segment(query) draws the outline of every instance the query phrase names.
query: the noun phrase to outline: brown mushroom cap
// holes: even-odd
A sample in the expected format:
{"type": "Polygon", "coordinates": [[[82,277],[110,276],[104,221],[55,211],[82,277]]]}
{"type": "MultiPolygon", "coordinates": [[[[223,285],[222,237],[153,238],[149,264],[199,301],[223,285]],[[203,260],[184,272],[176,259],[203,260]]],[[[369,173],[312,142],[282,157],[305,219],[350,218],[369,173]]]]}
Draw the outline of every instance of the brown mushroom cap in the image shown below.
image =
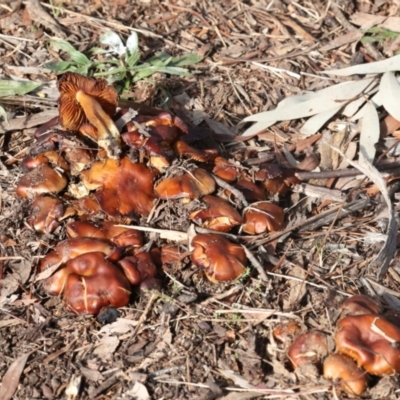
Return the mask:
{"type": "Polygon", "coordinates": [[[357,367],[356,363],[349,357],[341,354],[331,354],[325,359],[323,367],[323,375],[325,379],[337,381],[342,389],[349,394],[355,396],[360,396],[367,389],[368,377],[365,371],[357,367]]]}
{"type": "Polygon", "coordinates": [[[58,222],[62,217],[64,213],[64,207],[61,201],[57,199],[51,197],[45,196],[38,196],[32,203],[32,214],[28,219],[28,223],[37,231],[45,233],[50,233],[56,229],[59,224],[58,222]]]}
{"type": "Polygon", "coordinates": [[[47,150],[36,155],[28,156],[24,158],[21,164],[21,167],[26,170],[32,170],[38,167],[43,164],[50,164],[54,167],[59,167],[65,171],[69,171],[69,166],[68,164],[58,151],[52,150],[47,150]]]}
{"type": "Polygon", "coordinates": [[[61,124],[68,129],[77,131],[83,123],[90,122],[97,130],[97,142],[99,146],[105,150],[110,158],[118,159],[121,149],[120,133],[111,118],[115,111],[118,100],[118,96],[114,88],[108,85],[104,79],[94,79],[85,77],[75,73],[65,73],[58,84],[60,95],[58,101],[61,124]]]}
{"type": "Polygon", "coordinates": [[[66,225],[66,230],[69,237],[73,238],[78,237],[90,237],[108,239],[116,245],[116,246],[124,248],[129,246],[138,247],[143,245],[142,233],[133,229],[118,226],[110,221],[105,221],[101,223],[97,224],[87,221],[75,221],[66,225]]]}
{"type": "Polygon", "coordinates": [[[227,160],[221,157],[216,157],[214,161],[215,165],[213,171],[214,174],[218,177],[226,181],[227,182],[233,182],[237,179],[238,173],[237,167],[233,164],[231,163],[227,160]]]}
{"type": "Polygon", "coordinates": [[[290,347],[288,352],[288,356],[294,368],[296,368],[303,364],[317,364],[328,355],[329,345],[327,335],[318,331],[309,331],[297,337],[290,347]]]}
{"type": "Polygon", "coordinates": [[[83,254],[90,252],[102,252],[109,260],[120,260],[122,251],[106,239],[85,237],[76,237],[59,242],[56,246],[54,251],[48,254],[42,261],[40,265],[40,270],[42,271],[57,264],[61,265],[83,254]]]}
{"type": "Polygon", "coordinates": [[[226,201],[217,196],[207,195],[201,199],[209,206],[205,209],[202,209],[195,211],[190,214],[189,219],[194,220],[196,223],[201,224],[202,227],[224,232],[228,231],[235,226],[242,224],[242,218],[235,208],[226,201]]]}
{"type": "Polygon", "coordinates": [[[281,343],[286,343],[290,342],[301,333],[301,328],[298,322],[293,320],[290,320],[290,321],[278,324],[274,329],[273,332],[274,339],[281,343]]]}
{"type": "Polygon", "coordinates": [[[216,185],[214,180],[209,173],[202,169],[198,168],[181,176],[178,176],[165,179],[156,186],[154,190],[158,197],[162,199],[176,199],[187,198],[194,199],[210,194],[215,191],[216,185]]]}
{"type": "Polygon", "coordinates": [[[179,140],[174,143],[174,150],[176,155],[191,159],[200,162],[209,162],[214,160],[218,156],[218,152],[212,149],[200,150],[193,147],[184,141],[179,140]]]}
{"type": "Polygon", "coordinates": [[[393,374],[400,371],[400,328],[390,322],[383,317],[373,314],[363,314],[365,315],[349,316],[341,319],[338,324],[338,330],[335,339],[337,351],[354,359],[360,367],[364,368],[368,372],[373,375],[393,374]]]}
{"type": "Polygon", "coordinates": [[[91,252],[79,256],[68,262],[65,269],[69,272],[65,285],[63,298],[68,307],[75,312],[79,314],[97,314],[101,308],[107,306],[122,307],[128,304],[130,296],[130,285],[127,279],[121,270],[106,259],[103,253],[99,252],[91,252]]]}
{"type": "Polygon", "coordinates": [[[151,254],[147,252],[141,252],[133,256],[129,256],[122,259],[118,263],[124,271],[125,275],[131,284],[137,285],[150,278],[154,278],[157,272],[157,268],[153,261],[151,254]]]}
{"type": "MultiPolygon", "coordinates": [[[[180,136],[188,133],[188,126],[178,117],[173,116],[167,112],[163,112],[155,116],[148,116],[140,115],[133,119],[134,121],[147,128],[150,136],[158,142],[164,142],[170,144],[174,142],[180,136]]],[[[133,122],[127,123],[127,131],[133,131],[138,130],[138,126],[133,122]]]]}
{"type": "Polygon", "coordinates": [[[194,237],[192,241],[192,245],[194,249],[191,255],[192,262],[197,266],[204,269],[208,279],[213,282],[232,280],[237,278],[242,275],[245,270],[246,258],[245,252],[241,246],[233,243],[221,235],[215,234],[199,234],[194,237]]]}
{"type": "Polygon", "coordinates": [[[267,199],[266,192],[265,194],[264,190],[251,181],[241,179],[233,186],[237,189],[242,192],[246,200],[251,203],[258,201],[262,201],[267,199]]]}
{"type": "Polygon", "coordinates": [[[32,198],[40,194],[58,193],[64,189],[67,185],[67,180],[64,175],[52,169],[49,165],[44,164],[30,171],[21,178],[18,184],[16,192],[19,196],[27,198],[32,198]]]}
{"type": "Polygon", "coordinates": [[[339,307],[343,310],[341,316],[342,317],[349,315],[376,314],[380,314],[382,310],[380,304],[369,296],[361,295],[354,295],[343,302],[339,307]]]}
{"type": "Polygon", "coordinates": [[[284,212],[282,208],[272,203],[266,202],[258,202],[245,209],[244,216],[243,231],[250,234],[260,234],[269,231],[273,232],[281,230],[283,225],[284,219],[284,212]]]}
{"type": "Polygon", "coordinates": [[[126,216],[130,217],[134,214],[145,216],[149,215],[152,208],[155,195],[153,188],[153,184],[155,177],[155,173],[142,164],[137,163],[133,163],[127,158],[123,158],[119,162],[109,159],[104,162],[100,161],[93,164],[89,170],[83,172],[81,175],[85,185],[89,190],[98,188],[95,195],[103,211],[111,217],[126,216]]]}

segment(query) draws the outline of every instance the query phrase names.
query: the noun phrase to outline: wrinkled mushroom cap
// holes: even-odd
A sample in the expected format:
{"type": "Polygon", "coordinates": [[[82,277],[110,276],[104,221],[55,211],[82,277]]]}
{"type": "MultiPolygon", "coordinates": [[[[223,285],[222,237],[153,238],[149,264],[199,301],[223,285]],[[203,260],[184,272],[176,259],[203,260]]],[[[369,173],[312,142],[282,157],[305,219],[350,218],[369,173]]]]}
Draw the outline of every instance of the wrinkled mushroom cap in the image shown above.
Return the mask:
{"type": "Polygon", "coordinates": [[[214,180],[209,173],[202,169],[199,168],[195,170],[180,176],[173,177],[165,179],[156,186],[154,190],[158,197],[165,200],[187,198],[194,199],[210,194],[215,191],[216,185],[214,180]]]}
{"type": "Polygon", "coordinates": [[[50,166],[43,164],[37,168],[30,171],[21,178],[18,184],[16,192],[20,196],[26,198],[32,198],[40,194],[57,193],[61,192],[67,185],[67,180],[64,175],[55,171],[50,166]]]}
{"type": "Polygon", "coordinates": [[[372,298],[368,296],[362,295],[353,295],[353,296],[344,301],[339,307],[343,310],[341,316],[342,317],[349,315],[376,314],[381,313],[382,309],[379,303],[372,298]]]}
{"type": "Polygon", "coordinates": [[[368,372],[373,375],[393,374],[400,372],[400,328],[390,322],[383,317],[373,314],[363,314],[365,315],[348,316],[340,320],[338,324],[338,330],[335,339],[338,352],[346,355],[354,359],[360,367],[364,368],[368,372]]]}
{"type": "Polygon", "coordinates": [[[153,184],[155,177],[155,172],[149,169],[144,164],[133,163],[127,158],[123,158],[118,162],[109,158],[104,162],[100,161],[93,164],[89,170],[83,172],[81,175],[85,185],[90,190],[98,188],[95,196],[104,212],[112,217],[125,216],[130,216],[137,214],[144,216],[148,216],[152,208],[155,195],[153,188],[153,184]]]}
{"type": "Polygon", "coordinates": [[[65,303],[70,309],[79,314],[97,314],[102,307],[111,306],[118,308],[128,304],[130,297],[130,285],[127,279],[121,270],[105,258],[104,254],[99,252],[91,252],[79,256],[68,262],[66,268],[69,273],[65,285],[63,298],[65,303]]]}
{"type": "Polygon", "coordinates": [[[58,83],[58,88],[60,95],[58,100],[60,119],[61,124],[67,129],[77,131],[83,123],[89,122],[88,121],[82,108],[76,100],[77,91],[81,91],[89,95],[95,99],[109,116],[114,116],[118,102],[118,95],[115,89],[107,83],[106,79],[95,79],[86,77],[76,73],[66,72],[61,78],[58,83]]]}
{"type": "Polygon", "coordinates": [[[62,202],[58,199],[46,196],[38,196],[32,203],[32,214],[28,219],[28,223],[33,226],[35,230],[43,233],[50,233],[59,226],[58,222],[62,217],[64,213],[64,208],[62,202]]]}
{"type": "Polygon", "coordinates": [[[357,367],[356,363],[349,357],[341,354],[331,354],[325,359],[323,367],[323,375],[325,379],[337,381],[342,389],[351,395],[360,396],[367,389],[368,377],[366,372],[357,367]]]}
{"type": "Polygon", "coordinates": [[[321,360],[327,356],[329,349],[329,345],[327,335],[321,332],[317,331],[309,331],[305,333],[298,336],[295,340],[290,347],[288,352],[288,356],[294,368],[296,368],[303,364],[311,363],[312,364],[318,364],[321,360]]]}
{"type": "Polygon", "coordinates": [[[192,245],[194,249],[191,255],[191,259],[194,264],[204,270],[208,279],[213,282],[232,280],[237,278],[242,275],[245,269],[246,257],[244,250],[240,245],[233,243],[221,235],[215,234],[199,234],[194,237],[192,241],[192,245]]]}
{"type": "Polygon", "coordinates": [[[281,230],[283,225],[284,219],[284,212],[282,208],[272,203],[266,202],[258,202],[246,208],[244,215],[244,222],[242,228],[244,232],[251,234],[259,234],[263,233],[267,231],[273,232],[281,230]]]}
{"type": "Polygon", "coordinates": [[[189,218],[199,224],[203,227],[223,232],[227,232],[233,227],[241,224],[242,218],[235,208],[226,201],[217,196],[207,195],[201,199],[207,204],[207,208],[195,211],[190,214],[189,218]]]}

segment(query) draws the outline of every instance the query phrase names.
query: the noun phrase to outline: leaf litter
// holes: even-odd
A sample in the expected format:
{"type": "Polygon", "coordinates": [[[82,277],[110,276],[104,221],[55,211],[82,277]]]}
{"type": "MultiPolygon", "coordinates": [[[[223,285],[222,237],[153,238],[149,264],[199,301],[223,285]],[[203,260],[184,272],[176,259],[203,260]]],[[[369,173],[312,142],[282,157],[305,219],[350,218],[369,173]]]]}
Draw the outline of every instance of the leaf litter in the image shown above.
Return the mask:
{"type": "MultiPolygon", "coordinates": [[[[320,182],[303,178],[302,186],[308,195],[296,190],[284,196],[270,195],[287,209],[287,227],[277,234],[247,238],[245,245],[261,269],[266,271],[269,280],[265,283],[252,267],[242,281],[213,286],[184,259],[165,269],[162,292],[153,297],[138,293],[116,322],[102,326],[91,317],[79,317],[66,312],[57,298],[46,298],[35,282],[37,261],[50,250],[63,231],[39,237],[26,226],[27,205],[13,195],[20,163],[32,141],[33,128],[46,121],[31,119],[54,112],[57,92],[40,97],[42,86],[25,93],[7,93],[0,101],[3,112],[0,167],[2,198],[1,256],[4,261],[0,283],[7,294],[0,300],[3,323],[0,335],[4,358],[0,362],[0,373],[4,378],[13,361],[43,341],[47,346],[37,358],[24,361],[25,371],[18,375],[14,398],[40,398],[52,392],[55,397],[88,398],[103,396],[110,398],[255,398],[335,398],[337,388],[327,381],[311,382],[295,376],[287,362],[285,349],[272,350],[271,329],[280,323],[297,317],[306,327],[332,331],[326,315],[333,319],[339,302],[348,294],[361,292],[386,298],[399,290],[398,261],[393,255],[397,238],[394,214],[400,210],[395,187],[399,166],[389,167],[396,159],[383,144],[377,123],[398,116],[398,82],[395,73],[398,69],[398,55],[381,61],[362,38],[371,37],[374,51],[385,53],[396,39],[383,33],[351,31],[336,11],[326,2],[266,3],[261,6],[257,2],[226,4],[203,3],[204,10],[193,0],[183,6],[147,5],[141,2],[135,8],[123,2],[113,2],[97,9],[97,18],[87,14],[87,4],[61,5],[31,2],[24,23],[40,27],[36,33],[20,26],[23,37],[12,30],[22,21],[23,8],[3,19],[0,53],[5,59],[0,78],[8,82],[18,80],[43,85],[56,80],[56,75],[41,67],[49,62],[67,68],[79,68],[115,79],[116,86],[128,67],[114,64],[109,45],[101,48],[105,53],[89,51],[107,29],[119,37],[119,51],[125,64],[128,48],[132,56],[139,48],[144,61],[150,77],[145,80],[120,86],[121,94],[150,107],[169,107],[182,116],[191,115],[202,130],[204,144],[215,140],[233,162],[243,156],[255,163],[254,174],[266,155],[285,166],[316,158],[318,165],[310,171],[297,170],[298,177],[312,172],[320,182]],[[328,123],[346,124],[346,135],[335,138],[328,123]],[[15,257],[24,261],[24,278],[15,279],[15,257]],[[261,112],[269,116],[247,128],[237,124],[249,117],[253,122],[261,112]],[[174,98],[185,95],[192,103],[190,111],[178,106],[174,98]],[[65,44],[57,50],[45,44],[48,36],[65,44]],[[346,155],[321,150],[322,139],[346,155]],[[356,174],[346,186],[337,186],[348,172],[356,174]],[[365,63],[348,67],[357,53],[365,63]],[[143,375],[140,382],[130,377],[129,370],[143,375]],[[191,74],[170,75],[187,66],[191,74]],[[300,149],[299,142],[321,135],[300,149]],[[32,302],[23,302],[22,293],[32,296],[32,302]],[[377,187],[376,195],[367,195],[373,184],[377,187]],[[373,219],[382,206],[383,219],[373,219]],[[306,42],[314,37],[320,42],[311,46],[306,42]],[[100,60],[104,69],[95,69],[100,60]],[[332,197],[322,197],[322,193],[331,193],[332,197]]],[[[188,226],[158,209],[166,225],[146,234],[153,239],[181,240],[185,255],[188,226]]],[[[368,28],[384,23],[395,10],[373,3],[353,6],[345,2],[343,15],[352,21],[356,10],[380,18],[368,28]]],[[[390,377],[370,390],[371,396],[395,399],[398,377],[390,377]]],[[[383,138],[395,140],[398,126],[383,138]]]]}

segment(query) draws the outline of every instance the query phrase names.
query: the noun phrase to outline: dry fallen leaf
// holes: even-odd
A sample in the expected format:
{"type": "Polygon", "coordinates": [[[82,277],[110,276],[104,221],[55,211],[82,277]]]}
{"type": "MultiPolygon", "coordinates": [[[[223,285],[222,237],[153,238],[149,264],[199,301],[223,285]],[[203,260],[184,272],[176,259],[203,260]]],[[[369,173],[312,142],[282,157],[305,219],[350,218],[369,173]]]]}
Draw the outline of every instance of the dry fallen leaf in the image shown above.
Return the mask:
{"type": "Polygon", "coordinates": [[[14,361],[10,366],[4,376],[1,384],[0,391],[0,399],[5,400],[11,400],[18,386],[20,378],[28,358],[31,353],[28,353],[21,356],[14,361]]]}
{"type": "Polygon", "coordinates": [[[133,387],[126,392],[125,392],[123,396],[131,396],[136,400],[150,400],[150,396],[145,385],[137,381],[136,381],[133,387]]]}

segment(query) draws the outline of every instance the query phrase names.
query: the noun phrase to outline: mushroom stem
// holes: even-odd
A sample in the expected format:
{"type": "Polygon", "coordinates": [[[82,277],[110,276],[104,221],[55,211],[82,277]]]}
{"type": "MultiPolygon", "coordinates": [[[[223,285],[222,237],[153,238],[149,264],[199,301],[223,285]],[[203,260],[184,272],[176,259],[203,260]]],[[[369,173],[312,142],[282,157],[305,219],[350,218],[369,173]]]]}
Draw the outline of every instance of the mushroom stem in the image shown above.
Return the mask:
{"type": "Polygon", "coordinates": [[[120,132],[112,120],[103,109],[97,100],[83,91],[79,90],[76,94],[76,99],[83,109],[86,116],[90,123],[96,127],[98,132],[98,137],[97,141],[99,146],[105,150],[109,158],[118,159],[121,151],[121,147],[120,132]]]}

